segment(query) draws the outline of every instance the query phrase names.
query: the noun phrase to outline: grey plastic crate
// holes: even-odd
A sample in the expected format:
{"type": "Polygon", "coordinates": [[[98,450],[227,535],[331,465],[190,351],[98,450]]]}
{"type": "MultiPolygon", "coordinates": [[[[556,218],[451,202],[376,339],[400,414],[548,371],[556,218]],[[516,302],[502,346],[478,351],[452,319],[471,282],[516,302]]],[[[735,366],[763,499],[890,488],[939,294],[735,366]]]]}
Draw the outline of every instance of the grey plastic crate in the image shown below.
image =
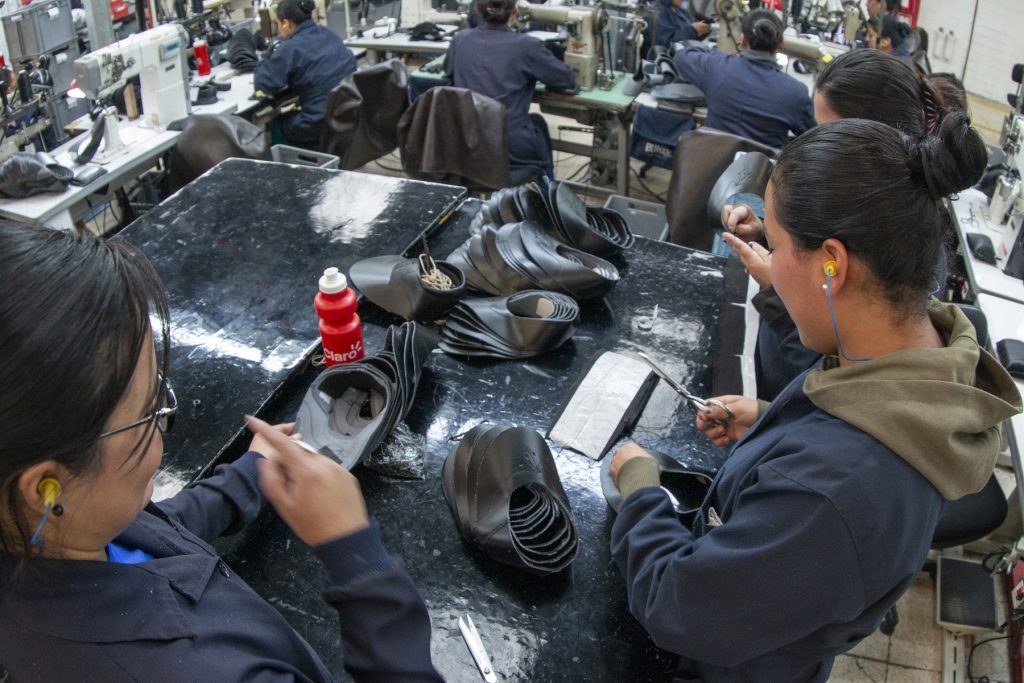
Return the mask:
{"type": "Polygon", "coordinates": [[[615,210],[622,214],[633,233],[639,235],[656,240],[664,241],[668,234],[667,218],[664,205],[658,203],[636,199],[620,195],[610,195],[604,204],[604,208],[615,210]]]}
{"type": "Polygon", "coordinates": [[[3,17],[3,25],[11,61],[16,61],[24,57],[30,57],[38,55],[75,40],[76,35],[74,31],[69,0],[57,0],[52,2],[44,2],[31,5],[27,8],[3,17]]]}
{"type": "Polygon", "coordinates": [[[339,169],[340,161],[338,156],[321,152],[308,150],[281,144],[271,146],[272,161],[297,165],[315,166],[326,169],[339,169]]]}

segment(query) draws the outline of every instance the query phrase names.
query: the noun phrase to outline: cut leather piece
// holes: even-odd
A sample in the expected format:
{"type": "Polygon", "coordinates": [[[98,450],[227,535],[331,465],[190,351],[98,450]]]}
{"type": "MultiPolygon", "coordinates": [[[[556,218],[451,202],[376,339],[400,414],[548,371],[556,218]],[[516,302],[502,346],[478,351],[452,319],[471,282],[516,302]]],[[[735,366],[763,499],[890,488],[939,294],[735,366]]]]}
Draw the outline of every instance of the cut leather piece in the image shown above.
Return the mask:
{"type": "Polygon", "coordinates": [[[412,405],[424,363],[436,345],[436,335],[412,322],[391,326],[386,333],[382,350],[378,354],[356,362],[333,366],[320,374],[307,391],[295,420],[295,431],[302,434],[303,440],[319,452],[334,458],[347,469],[351,469],[383,443],[398,422],[405,418],[412,405]]]}
{"type": "Polygon", "coordinates": [[[715,183],[708,198],[707,209],[707,218],[712,228],[720,230],[725,228],[721,220],[723,207],[737,194],[752,194],[763,198],[773,167],[768,155],[755,151],[750,151],[736,158],[726,169],[715,183]]]}
{"type": "Polygon", "coordinates": [[[542,575],[561,571],[572,562],[578,550],[578,534],[566,494],[560,483],[551,453],[542,437],[533,429],[495,425],[480,425],[469,431],[447,457],[442,469],[442,489],[462,537],[495,560],[542,575]]]}
{"type": "Polygon", "coordinates": [[[620,278],[614,265],[599,257],[568,246],[551,237],[540,225],[529,221],[501,226],[498,230],[485,225],[480,233],[472,236],[449,256],[447,261],[463,269],[469,288],[500,296],[527,289],[544,289],[562,293],[579,300],[599,298],[607,294],[620,278]]]}
{"type": "Polygon", "coordinates": [[[405,319],[427,322],[441,318],[466,294],[466,278],[457,266],[443,261],[435,262],[437,269],[450,278],[453,285],[449,290],[436,289],[422,281],[419,260],[398,256],[380,256],[359,261],[352,266],[349,272],[351,281],[368,300],[382,308],[405,319]]]}
{"type": "Polygon", "coordinates": [[[438,345],[445,353],[473,356],[485,356],[514,359],[532,357],[558,348],[574,334],[579,316],[579,306],[570,297],[547,291],[527,290],[505,297],[464,300],[453,309],[441,330],[442,337],[438,345]]]}
{"type": "MultiPolygon", "coordinates": [[[[661,467],[660,479],[662,488],[668,492],[672,500],[676,514],[687,527],[691,525],[710,488],[713,479],[705,474],[690,470],[666,454],[659,451],[647,450],[661,467]]],[[[614,511],[618,512],[622,502],[622,497],[611,476],[612,457],[607,457],[602,461],[601,474],[601,487],[607,502],[614,511]]]]}

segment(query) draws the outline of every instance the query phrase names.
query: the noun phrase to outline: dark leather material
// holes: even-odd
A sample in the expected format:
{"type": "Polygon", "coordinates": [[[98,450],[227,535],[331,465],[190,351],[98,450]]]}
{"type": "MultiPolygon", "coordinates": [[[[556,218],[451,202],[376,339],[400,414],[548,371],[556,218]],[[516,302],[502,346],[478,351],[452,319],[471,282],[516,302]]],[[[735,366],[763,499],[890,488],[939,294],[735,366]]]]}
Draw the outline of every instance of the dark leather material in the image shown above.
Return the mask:
{"type": "Polygon", "coordinates": [[[406,68],[400,60],[392,59],[357,71],[346,78],[330,92],[327,102],[327,113],[321,130],[320,151],[336,155],[340,160],[340,168],[347,170],[356,169],[394,150],[398,145],[398,123],[408,108],[408,77],[406,68]]]}
{"type": "Polygon", "coordinates": [[[995,249],[990,237],[982,233],[968,232],[965,235],[971,254],[976,258],[981,261],[992,265],[996,264],[996,256],[995,249]]]}
{"type": "MultiPolygon", "coordinates": [[[[688,469],[676,460],[659,451],[648,451],[659,464],[661,469],[660,479],[662,488],[671,495],[676,514],[687,527],[691,526],[695,516],[711,486],[712,478],[706,474],[688,469]]],[[[622,502],[622,497],[611,476],[612,457],[607,457],[602,460],[601,475],[601,487],[607,502],[614,511],[618,512],[622,502]]]]}
{"type": "Polygon", "coordinates": [[[676,146],[673,157],[673,170],[669,185],[666,211],[669,227],[669,242],[709,252],[713,243],[714,230],[707,222],[707,205],[711,191],[721,174],[726,170],[738,151],[758,151],[772,158],[777,155],[778,150],[746,138],[704,127],[683,134],[676,146]]]}
{"type": "Polygon", "coordinates": [[[469,288],[495,295],[505,295],[528,289],[542,289],[566,294],[578,300],[600,298],[609,292],[620,279],[616,267],[602,258],[565,245],[548,235],[539,224],[528,221],[505,225],[496,230],[490,225],[485,226],[451,254],[446,260],[463,271],[469,288]]]}
{"type": "Polygon", "coordinates": [[[169,168],[169,185],[172,192],[179,189],[222,161],[229,158],[271,160],[269,138],[262,129],[237,116],[226,114],[190,116],[184,121],[182,131],[170,153],[169,168]]]}
{"type": "Polygon", "coordinates": [[[446,459],[442,471],[442,488],[459,530],[464,539],[498,561],[542,575],[563,571],[573,560],[578,552],[578,534],[568,499],[560,482],[552,455],[543,437],[534,430],[524,427],[480,425],[466,433],[446,459]]]}
{"type": "Polygon", "coordinates": [[[752,194],[763,198],[773,167],[771,160],[765,154],[758,152],[748,152],[731,163],[714,184],[707,203],[707,217],[710,227],[714,230],[724,229],[721,219],[723,207],[738,194],[752,194]]]}
{"type": "Polygon", "coordinates": [[[244,28],[234,31],[228,43],[227,50],[227,58],[233,69],[243,73],[253,72],[258,64],[258,52],[259,46],[256,38],[249,29],[244,28]]]}
{"type": "Polygon", "coordinates": [[[435,263],[436,267],[452,280],[453,288],[446,290],[435,289],[422,281],[419,260],[397,256],[381,256],[358,261],[350,268],[349,275],[352,282],[367,299],[387,311],[409,320],[428,322],[442,318],[466,293],[466,280],[461,271],[453,265],[442,261],[435,263]]]}
{"type": "Polygon", "coordinates": [[[668,101],[698,107],[706,106],[706,100],[704,92],[694,84],[678,82],[671,82],[653,87],[652,96],[661,101],[668,101]]]}
{"type": "Polygon", "coordinates": [[[13,198],[22,198],[45,192],[61,193],[65,191],[73,178],[73,171],[55,163],[46,163],[47,159],[41,158],[34,153],[19,152],[0,163],[0,197],[13,198]]]}
{"type": "Polygon", "coordinates": [[[479,188],[498,189],[511,185],[507,136],[507,116],[504,106],[492,98],[461,88],[437,86],[420,95],[398,123],[399,148],[403,169],[413,179],[479,188]]]}
{"type": "Polygon", "coordinates": [[[383,443],[398,422],[405,417],[412,405],[424,363],[436,344],[436,337],[430,331],[411,322],[388,328],[381,353],[357,362],[333,366],[321,373],[308,389],[296,417],[295,431],[301,433],[303,440],[320,452],[336,459],[347,469],[351,469],[383,443]]]}
{"type": "Polygon", "coordinates": [[[1017,378],[1024,378],[1024,342],[1016,339],[1007,338],[1000,341],[996,344],[998,358],[1000,362],[1007,370],[1012,375],[1017,378]]]}
{"type": "Polygon", "coordinates": [[[602,256],[615,254],[632,246],[636,240],[623,216],[615,210],[586,206],[567,184],[552,180],[544,190],[536,182],[495,191],[481,209],[480,219],[470,226],[471,234],[476,234],[488,223],[498,226],[525,221],[536,223],[557,240],[591,254],[602,256]]]}
{"type": "Polygon", "coordinates": [[[482,356],[515,359],[532,357],[558,348],[575,333],[579,317],[579,306],[570,297],[547,291],[526,290],[507,297],[472,299],[461,302],[453,309],[441,330],[442,337],[438,345],[442,351],[453,355],[482,356]]]}

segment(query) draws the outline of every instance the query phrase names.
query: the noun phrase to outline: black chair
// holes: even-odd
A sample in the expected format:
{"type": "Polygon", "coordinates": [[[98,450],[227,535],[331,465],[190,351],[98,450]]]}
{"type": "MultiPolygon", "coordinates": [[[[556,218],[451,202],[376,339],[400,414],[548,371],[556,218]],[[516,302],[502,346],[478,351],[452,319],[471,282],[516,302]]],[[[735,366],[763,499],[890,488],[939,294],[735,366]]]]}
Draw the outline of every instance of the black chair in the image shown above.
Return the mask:
{"type": "MultiPolygon", "coordinates": [[[[994,473],[981,490],[958,499],[946,502],[933,535],[931,549],[938,550],[963,545],[982,539],[998,528],[1007,517],[1008,507],[1006,497],[994,473]]],[[[984,313],[975,306],[961,304],[960,308],[974,325],[979,345],[987,349],[991,347],[984,313]]],[[[878,629],[886,635],[891,635],[899,619],[895,604],[885,616],[878,629]]]]}

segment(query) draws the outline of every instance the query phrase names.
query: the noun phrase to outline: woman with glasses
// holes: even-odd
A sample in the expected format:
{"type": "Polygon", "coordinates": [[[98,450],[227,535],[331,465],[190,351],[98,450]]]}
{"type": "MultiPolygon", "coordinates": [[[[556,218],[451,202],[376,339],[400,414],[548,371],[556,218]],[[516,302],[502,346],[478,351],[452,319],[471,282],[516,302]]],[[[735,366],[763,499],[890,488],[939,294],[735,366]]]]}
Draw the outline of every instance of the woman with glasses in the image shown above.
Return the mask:
{"type": "Polygon", "coordinates": [[[128,243],[0,221],[0,359],[0,625],[0,668],[17,681],[260,680],[332,681],[332,677],[316,654],[277,611],[224,565],[209,544],[220,535],[235,532],[257,515],[265,496],[300,539],[311,545],[325,567],[329,582],[324,598],[339,611],[345,665],[356,680],[438,681],[429,653],[430,624],[425,607],[409,577],[384,551],[377,528],[370,522],[356,479],[331,459],[302,450],[289,436],[291,426],[249,422],[255,434],[249,453],[166,501],[152,503],[153,481],[177,404],[167,378],[168,310],[161,284],[148,259],[128,243]]]}

